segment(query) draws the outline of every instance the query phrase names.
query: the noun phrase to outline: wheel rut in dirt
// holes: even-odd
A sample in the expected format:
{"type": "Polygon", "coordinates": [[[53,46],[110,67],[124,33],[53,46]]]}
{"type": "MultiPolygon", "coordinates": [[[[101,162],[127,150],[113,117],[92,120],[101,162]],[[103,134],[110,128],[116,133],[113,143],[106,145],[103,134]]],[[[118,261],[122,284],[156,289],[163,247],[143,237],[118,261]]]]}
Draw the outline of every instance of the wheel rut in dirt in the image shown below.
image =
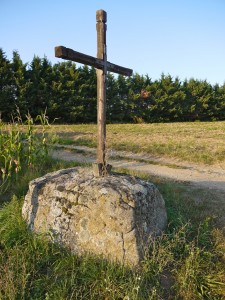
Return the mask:
{"type": "MultiPolygon", "coordinates": [[[[175,159],[157,157],[153,157],[145,154],[136,154],[129,152],[112,150],[107,152],[107,161],[113,165],[113,169],[127,169],[169,179],[180,182],[187,182],[200,187],[216,190],[225,193],[225,170],[224,166],[218,165],[209,166],[179,161],[175,159]]],[[[83,163],[91,163],[95,162],[95,157],[96,149],[90,148],[83,146],[69,146],[55,145],[55,149],[51,153],[52,157],[68,161],[77,161],[83,163]]]]}

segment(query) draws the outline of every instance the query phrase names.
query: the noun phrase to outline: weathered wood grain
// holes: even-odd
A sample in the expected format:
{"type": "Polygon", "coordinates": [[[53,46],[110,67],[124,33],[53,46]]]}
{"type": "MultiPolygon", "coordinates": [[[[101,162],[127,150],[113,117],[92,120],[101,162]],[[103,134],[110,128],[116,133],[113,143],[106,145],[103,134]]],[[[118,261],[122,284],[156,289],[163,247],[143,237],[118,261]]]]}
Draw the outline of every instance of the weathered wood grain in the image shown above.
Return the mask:
{"type": "Polygon", "coordinates": [[[96,12],[96,16],[97,22],[96,26],[97,34],[97,58],[103,60],[103,69],[97,69],[97,100],[98,106],[97,115],[98,131],[97,154],[97,163],[101,165],[102,164],[104,170],[106,170],[105,150],[106,144],[106,84],[107,64],[106,41],[106,26],[105,21],[106,23],[107,17],[106,12],[101,10],[96,12]]]}
{"type": "MultiPolygon", "coordinates": [[[[59,46],[55,47],[55,57],[61,58],[64,59],[69,60],[94,67],[98,69],[102,69],[103,71],[104,65],[104,61],[101,59],[78,52],[66,47],[62,46],[59,46]]],[[[126,76],[131,76],[134,70],[120,66],[107,61],[106,65],[107,67],[107,71],[126,76]]]]}
{"type": "Polygon", "coordinates": [[[111,166],[107,165],[105,156],[106,154],[106,81],[107,71],[127,76],[131,76],[133,71],[130,69],[119,66],[109,62],[107,60],[106,32],[107,28],[106,21],[107,23],[107,13],[103,10],[98,10],[96,13],[96,17],[97,25],[96,23],[97,37],[97,58],[72,50],[63,46],[59,46],[55,47],[55,56],[60,58],[73,61],[94,67],[96,68],[97,76],[97,119],[98,129],[97,152],[97,162],[94,166],[94,172],[96,176],[105,176],[110,173],[111,166]]]}

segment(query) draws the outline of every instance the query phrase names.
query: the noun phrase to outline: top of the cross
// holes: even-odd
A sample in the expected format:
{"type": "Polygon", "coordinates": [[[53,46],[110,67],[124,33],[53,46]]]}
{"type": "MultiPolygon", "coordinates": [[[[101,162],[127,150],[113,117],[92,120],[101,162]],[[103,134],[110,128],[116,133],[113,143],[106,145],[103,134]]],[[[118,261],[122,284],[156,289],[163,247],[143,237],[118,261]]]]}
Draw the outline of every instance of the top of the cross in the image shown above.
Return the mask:
{"type": "Polygon", "coordinates": [[[97,10],[96,13],[96,20],[97,22],[101,22],[106,23],[107,21],[107,15],[106,11],[102,10],[97,10]]]}

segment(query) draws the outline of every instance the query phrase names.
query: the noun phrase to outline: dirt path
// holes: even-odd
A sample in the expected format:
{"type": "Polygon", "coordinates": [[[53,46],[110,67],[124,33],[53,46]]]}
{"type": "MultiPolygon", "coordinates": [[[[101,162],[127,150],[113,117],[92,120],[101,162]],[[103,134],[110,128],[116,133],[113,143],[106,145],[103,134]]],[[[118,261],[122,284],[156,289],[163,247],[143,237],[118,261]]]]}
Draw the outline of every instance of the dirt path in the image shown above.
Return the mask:
{"type": "MultiPolygon", "coordinates": [[[[220,165],[209,166],[184,162],[179,161],[175,159],[169,159],[153,157],[143,154],[136,154],[120,151],[110,151],[107,156],[107,161],[112,164],[114,169],[121,168],[133,170],[146,173],[153,175],[171,179],[176,181],[187,182],[197,186],[219,191],[225,194],[225,167],[220,165]]],[[[84,163],[91,163],[95,161],[95,154],[96,150],[94,149],[83,146],[64,146],[56,145],[55,149],[52,153],[52,157],[70,161],[78,161],[84,163]]]]}

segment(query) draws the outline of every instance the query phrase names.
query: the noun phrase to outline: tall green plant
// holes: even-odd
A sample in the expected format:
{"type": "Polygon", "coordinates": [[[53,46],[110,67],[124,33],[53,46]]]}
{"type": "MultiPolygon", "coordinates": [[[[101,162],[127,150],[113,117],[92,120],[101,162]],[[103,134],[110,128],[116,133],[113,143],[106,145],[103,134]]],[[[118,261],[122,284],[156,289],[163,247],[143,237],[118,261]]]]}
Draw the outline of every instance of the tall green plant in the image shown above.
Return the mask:
{"type": "Polygon", "coordinates": [[[26,122],[23,125],[20,115],[10,124],[6,124],[1,121],[0,122],[0,186],[2,190],[7,190],[8,184],[13,180],[18,180],[18,174],[28,167],[33,168],[42,161],[48,156],[47,136],[45,128],[49,125],[48,120],[46,113],[37,116],[35,120],[28,113],[26,122]],[[38,121],[42,124],[39,126],[35,126],[35,121],[38,121]]]}

